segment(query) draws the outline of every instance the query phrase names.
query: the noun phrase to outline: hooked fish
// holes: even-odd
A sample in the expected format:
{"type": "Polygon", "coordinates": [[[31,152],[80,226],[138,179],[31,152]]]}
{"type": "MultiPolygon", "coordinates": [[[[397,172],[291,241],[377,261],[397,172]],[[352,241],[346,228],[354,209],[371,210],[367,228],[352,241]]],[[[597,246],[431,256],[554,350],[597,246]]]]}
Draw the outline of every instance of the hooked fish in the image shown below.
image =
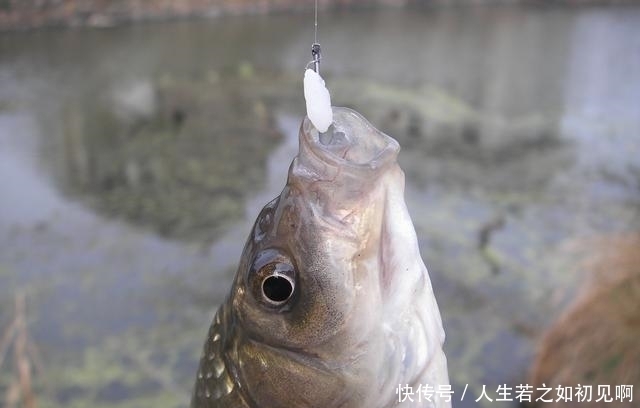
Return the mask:
{"type": "Polygon", "coordinates": [[[229,296],[219,309],[210,328],[200,363],[191,408],[394,407],[450,407],[450,402],[436,392],[428,401],[412,394],[401,403],[400,387],[449,386],[446,358],[442,349],[444,334],[440,315],[427,270],[421,258],[414,228],[404,201],[404,174],[396,162],[399,146],[394,139],[377,130],[361,114],[346,108],[333,108],[333,124],[326,133],[319,133],[307,117],[302,121],[299,137],[299,153],[290,166],[287,183],[281,194],[262,209],[247,240],[229,296]]]}

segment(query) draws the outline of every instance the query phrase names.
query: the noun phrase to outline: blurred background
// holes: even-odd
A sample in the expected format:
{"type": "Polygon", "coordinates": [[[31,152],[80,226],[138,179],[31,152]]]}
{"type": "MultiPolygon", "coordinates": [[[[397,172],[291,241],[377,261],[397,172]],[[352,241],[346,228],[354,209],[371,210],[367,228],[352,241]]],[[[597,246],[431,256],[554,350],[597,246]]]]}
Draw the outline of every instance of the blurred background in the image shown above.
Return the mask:
{"type": "MultiPolygon", "coordinates": [[[[198,360],[212,316],[229,289],[244,241],[260,208],[283,188],[289,163],[297,151],[297,131],[305,113],[301,79],[313,39],[313,1],[273,1],[2,0],[0,4],[0,398],[5,407],[187,407],[198,360]]],[[[445,346],[456,407],[517,407],[517,402],[475,401],[485,384],[492,399],[499,385],[544,382],[548,385],[611,384],[635,385],[634,402],[640,398],[640,188],[640,8],[632,2],[598,5],[588,2],[381,1],[320,1],[318,38],[323,48],[322,71],[337,106],[351,106],[401,143],[400,163],[407,175],[407,199],[448,335],[445,346]],[[458,401],[467,383],[466,399],[458,401]]],[[[611,402],[606,407],[636,404],[611,402]]]]}

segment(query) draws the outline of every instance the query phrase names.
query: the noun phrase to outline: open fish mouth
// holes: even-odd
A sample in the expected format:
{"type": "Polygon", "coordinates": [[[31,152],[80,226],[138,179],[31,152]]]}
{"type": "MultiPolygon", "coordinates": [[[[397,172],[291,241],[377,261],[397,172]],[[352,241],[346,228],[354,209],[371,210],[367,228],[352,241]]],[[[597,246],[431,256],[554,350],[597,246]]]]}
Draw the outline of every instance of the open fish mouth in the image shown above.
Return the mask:
{"type": "Polygon", "coordinates": [[[302,123],[300,135],[300,153],[299,157],[303,163],[314,163],[313,157],[330,165],[356,171],[369,171],[378,169],[395,160],[400,148],[397,141],[376,129],[363,117],[355,111],[348,108],[333,108],[333,114],[334,122],[325,133],[320,133],[306,117],[302,123]]]}
{"type": "Polygon", "coordinates": [[[348,108],[333,107],[333,123],[326,132],[320,134],[308,118],[304,119],[301,125],[299,140],[299,153],[293,162],[289,174],[288,185],[307,195],[310,207],[314,209],[315,214],[329,222],[340,221],[347,221],[347,216],[359,213],[365,201],[369,200],[372,190],[379,186],[382,175],[397,166],[396,161],[400,147],[396,140],[373,127],[362,115],[348,108]]]}

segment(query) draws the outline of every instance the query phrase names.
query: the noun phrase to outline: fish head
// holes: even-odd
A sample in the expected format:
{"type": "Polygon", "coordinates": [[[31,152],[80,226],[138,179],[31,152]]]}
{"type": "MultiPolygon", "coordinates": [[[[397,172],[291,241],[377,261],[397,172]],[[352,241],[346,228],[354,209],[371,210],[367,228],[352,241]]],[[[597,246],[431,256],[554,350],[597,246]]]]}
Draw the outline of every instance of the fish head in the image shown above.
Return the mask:
{"type": "Polygon", "coordinates": [[[378,259],[385,200],[381,179],[385,172],[399,172],[395,161],[399,148],[396,141],[376,130],[358,114],[349,110],[337,110],[336,122],[326,135],[319,134],[308,120],[303,121],[300,134],[300,153],[291,165],[287,184],[280,196],[264,207],[257,219],[244,251],[234,291],[233,305],[251,332],[265,341],[287,347],[307,350],[317,345],[326,343],[340,333],[338,342],[343,345],[345,340],[356,341],[369,319],[375,319],[375,309],[380,307],[380,281],[378,259]]]}
{"type": "Polygon", "coordinates": [[[443,331],[427,273],[418,251],[415,233],[404,202],[404,174],[395,161],[400,147],[394,139],[377,130],[356,112],[345,108],[334,108],[334,123],[326,133],[320,134],[306,118],[300,129],[300,151],[290,166],[287,183],[281,195],[263,208],[246,243],[229,300],[234,335],[229,347],[236,380],[245,387],[247,398],[259,406],[376,406],[381,397],[373,389],[383,393],[389,402],[395,397],[393,390],[401,382],[414,381],[423,373],[429,357],[441,349],[443,331]],[[423,308],[426,318],[415,312],[423,308]]]}

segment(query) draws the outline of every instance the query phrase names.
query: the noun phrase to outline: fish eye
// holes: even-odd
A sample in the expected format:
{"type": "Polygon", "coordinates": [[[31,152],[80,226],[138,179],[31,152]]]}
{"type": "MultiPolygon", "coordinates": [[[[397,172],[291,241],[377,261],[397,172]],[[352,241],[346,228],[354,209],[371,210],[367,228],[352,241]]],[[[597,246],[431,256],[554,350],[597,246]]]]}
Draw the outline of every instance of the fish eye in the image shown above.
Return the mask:
{"type": "Polygon", "coordinates": [[[262,282],[262,292],[265,300],[274,304],[275,305],[279,305],[284,303],[292,296],[294,288],[294,284],[291,279],[284,275],[275,274],[267,277],[262,282]]]}
{"type": "Polygon", "coordinates": [[[296,271],[291,260],[283,251],[271,248],[262,251],[256,255],[253,264],[249,273],[248,282],[251,289],[256,300],[263,305],[269,308],[281,310],[289,304],[295,293],[296,285],[296,271]]]}

